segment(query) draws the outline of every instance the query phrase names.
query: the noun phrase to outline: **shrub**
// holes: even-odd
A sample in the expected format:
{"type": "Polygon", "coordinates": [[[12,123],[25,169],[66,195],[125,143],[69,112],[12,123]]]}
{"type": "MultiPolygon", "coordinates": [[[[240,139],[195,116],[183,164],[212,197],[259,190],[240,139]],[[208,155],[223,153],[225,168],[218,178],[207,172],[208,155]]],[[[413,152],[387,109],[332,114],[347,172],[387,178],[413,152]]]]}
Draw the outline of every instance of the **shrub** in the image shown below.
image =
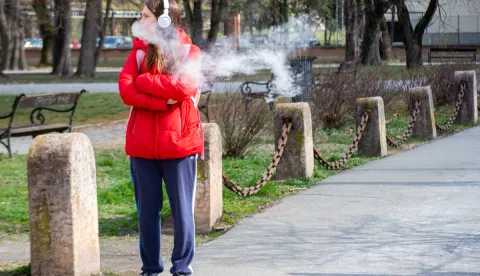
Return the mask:
{"type": "Polygon", "coordinates": [[[248,109],[246,109],[241,93],[236,92],[234,93],[229,93],[227,97],[212,110],[216,122],[220,129],[222,137],[224,156],[233,157],[243,157],[253,150],[259,137],[264,133],[268,122],[272,119],[272,114],[269,110],[267,105],[264,101],[258,100],[253,101],[248,105],[248,109]]]}
{"type": "Polygon", "coordinates": [[[336,72],[332,73],[323,73],[319,74],[314,77],[314,84],[312,88],[312,118],[314,130],[322,125],[328,128],[340,128],[343,124],[355,117],[356,98],[382,96],[385,106],[385,110],[395,105],[404,98],[404,94],[400,91],[395,91],[396,83],[388,81],[383,81],[382,76],[387,75],[385,68],[381,67],[375,70],[367,68],[357,68],[350,72],[340,73],[336,72]]]}

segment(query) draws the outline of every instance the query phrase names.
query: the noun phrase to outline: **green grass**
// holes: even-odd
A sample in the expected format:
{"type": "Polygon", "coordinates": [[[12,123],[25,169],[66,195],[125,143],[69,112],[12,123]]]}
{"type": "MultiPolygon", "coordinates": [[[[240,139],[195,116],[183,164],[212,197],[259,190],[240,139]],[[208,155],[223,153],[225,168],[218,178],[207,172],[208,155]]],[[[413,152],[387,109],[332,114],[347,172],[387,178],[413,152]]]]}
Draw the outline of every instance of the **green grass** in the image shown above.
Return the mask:
{"type": "Polygon", "coordinates": [[[7,263],[9,264],[0,265],[0,276],[29,276],[30,274],[30,266],[22,264],[11,263],[7,263]]]}
{"type": "MultiPolygon", "coordinates": [[[[99,123],[128,118],[130,108],[123,103],[118,93],[104,93],[90,94],[86,93],[80,97],[75,116],[74,125],[81,125],[99,123]]],[[[0,115],[5,115],[12,110],[12,107],[16,96],[6,95],[0,95],[0,115]]],[[[30,113],[33,109],[21,109],[16,112],[13,126],[18,126],[28,124],[30,124],[30,113]]],[[[53,112],[45,111],[43,112],[46,117],[46,123],[53,123],[68,122],[68,118],[69,114],[65,114],[53,112]]],[[[0,128],[8,126],[8,120],[0,120],[0,128]]],[[[57,106],[61,108],[62,106],[57,106]]]]}

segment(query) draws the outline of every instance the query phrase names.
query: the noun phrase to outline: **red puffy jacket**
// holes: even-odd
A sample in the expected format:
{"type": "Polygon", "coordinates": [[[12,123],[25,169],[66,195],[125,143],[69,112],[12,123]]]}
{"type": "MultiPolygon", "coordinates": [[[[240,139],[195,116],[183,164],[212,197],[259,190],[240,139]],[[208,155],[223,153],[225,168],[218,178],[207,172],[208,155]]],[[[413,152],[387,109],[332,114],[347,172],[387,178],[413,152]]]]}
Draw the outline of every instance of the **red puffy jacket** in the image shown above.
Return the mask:
{"type": "MultiPolygon", "coordinates": [[[[138,39],[134,39],[134,48],[130,54],[119,76],[119,87],[120,95],[125,104],[133,107],[131,112],[126,131],[126,154],[133,157],[152,159],[163,159],[182,158],[203,152],[203,144],[199,131],[200,122],[198,112],[192,98],[198,91],[198,86],[193,79],[187,82],[175,80],[174,77],[163,72],[158,72],[155,67],[149,70],[145,67],[145,62],[142,62],[139,75],[139,67],[137,63],[137,50],[147,51],[147,45],[138,39]],[[172,105],[167,105],[168,98],[179,102],[172,105]]],[[[200,49],[194,45],[191,45],[187,59],[194,60],[200,60],[200,49]]],[[[179,29],[179,37],[182,44],[186,45],[186,49],[192,43],[189,37],[183,30],[179,29]]]]}

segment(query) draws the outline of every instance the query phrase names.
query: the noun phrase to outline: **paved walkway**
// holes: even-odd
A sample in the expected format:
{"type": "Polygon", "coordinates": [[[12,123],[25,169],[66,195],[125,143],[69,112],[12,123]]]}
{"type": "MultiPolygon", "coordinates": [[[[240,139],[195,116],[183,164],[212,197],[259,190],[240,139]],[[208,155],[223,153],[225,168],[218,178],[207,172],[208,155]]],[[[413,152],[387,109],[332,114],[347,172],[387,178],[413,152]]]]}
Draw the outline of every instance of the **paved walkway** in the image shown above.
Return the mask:
{"type": "Polygon", "coordinates": [[[207,276],[281,275],[326,276],[361,275],[400,275],[467,276],[480,275],[480,142],[480,126],[448,138],[356,168],[329,178],[310,189],[299,194],[285,199],[282,203],[241,222],[231,231],[216,240],[198,248],[194,267],[196,275],[207,276]]]}

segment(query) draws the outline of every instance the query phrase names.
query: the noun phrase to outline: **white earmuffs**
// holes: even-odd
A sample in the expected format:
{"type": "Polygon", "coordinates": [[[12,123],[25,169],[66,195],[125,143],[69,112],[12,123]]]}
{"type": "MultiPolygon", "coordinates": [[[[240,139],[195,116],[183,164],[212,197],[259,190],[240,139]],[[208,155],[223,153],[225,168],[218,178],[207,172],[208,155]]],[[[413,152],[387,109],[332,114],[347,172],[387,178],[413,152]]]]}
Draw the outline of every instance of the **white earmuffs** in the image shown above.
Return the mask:
{"type": "Polygon", "coordinates": [[[172,22],[171,18],[169,16],[169,0],[163,0],[164,2],[164,11],[162,15],[158,18],[157,24],[162,28],[166,28],[170,26],[172,22]]]}

